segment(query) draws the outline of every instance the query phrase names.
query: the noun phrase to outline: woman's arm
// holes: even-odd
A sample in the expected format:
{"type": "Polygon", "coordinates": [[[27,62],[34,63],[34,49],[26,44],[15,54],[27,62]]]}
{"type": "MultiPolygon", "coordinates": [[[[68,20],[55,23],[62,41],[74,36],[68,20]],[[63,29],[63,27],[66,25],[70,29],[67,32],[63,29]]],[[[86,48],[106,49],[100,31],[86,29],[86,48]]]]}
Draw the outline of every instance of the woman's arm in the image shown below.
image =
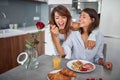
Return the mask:
{"type": "Polygon", "coordinates": [[[59,31],[57,27],[55,25],[51,25],[51,29],[50,29],[53,42],[56,48],[59,55],[64,56],[65,55],[60,43],[59,39],[58,38],[59,31]]]}
{"type": "Polygon", "coordinates": [[[106,62],[103,57],[103,46],[104,44],[103,37],[104,39],[103,35],[99,35],[97,43],[98,41],[99,43],[99,47],[97,53],[95,57],[95,61],[99,64],[102,65],[107,69],[112,69],[112,63],[110,62],[106,62]]]}
{"type": "Polygon", "coordinates": [[[65,55],[63,48],[62,48],[59,40],[58,37],[54,37],[54,43],[57,50],[60,56],[61,55],[63,58],[65,55]]]}

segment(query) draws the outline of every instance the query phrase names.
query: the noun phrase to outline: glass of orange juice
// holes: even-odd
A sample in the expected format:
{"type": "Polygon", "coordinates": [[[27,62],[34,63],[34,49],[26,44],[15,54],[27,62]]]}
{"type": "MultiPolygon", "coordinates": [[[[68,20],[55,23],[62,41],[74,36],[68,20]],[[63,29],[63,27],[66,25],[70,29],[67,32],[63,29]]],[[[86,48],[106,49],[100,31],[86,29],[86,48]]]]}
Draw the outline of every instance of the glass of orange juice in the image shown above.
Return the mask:
{"type": "Polygon", "coordinates": [[[55,55],[55,57],[54,55],[52,60],[53,64],[53,69],[60,69],[61,65],[61,57],[59,55],[55,55]]]}

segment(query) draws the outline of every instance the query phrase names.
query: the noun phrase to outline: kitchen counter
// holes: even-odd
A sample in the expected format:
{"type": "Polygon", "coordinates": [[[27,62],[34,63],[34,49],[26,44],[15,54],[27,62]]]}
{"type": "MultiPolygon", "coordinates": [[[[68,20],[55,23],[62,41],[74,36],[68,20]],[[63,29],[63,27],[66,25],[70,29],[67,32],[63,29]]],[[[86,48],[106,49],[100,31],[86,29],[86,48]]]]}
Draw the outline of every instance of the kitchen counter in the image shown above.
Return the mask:
{"type": "Polygon", "coordinates": [[[23,35],[29,33],[34,33],[38,31],[38,30],[35,26],[32,26],[23,28],[13,29],[6,29],[0,30],[0,38],[4,38],[16,36],[23,35]]]}
{"type": "Polygon", "coordinates": [[[26,33],[33,33],[38,32],[38,28],[37,30],[36,26],[30,26],[28,27],[22,28],[18,28],[18,30],[24,31],[26,33]]]}

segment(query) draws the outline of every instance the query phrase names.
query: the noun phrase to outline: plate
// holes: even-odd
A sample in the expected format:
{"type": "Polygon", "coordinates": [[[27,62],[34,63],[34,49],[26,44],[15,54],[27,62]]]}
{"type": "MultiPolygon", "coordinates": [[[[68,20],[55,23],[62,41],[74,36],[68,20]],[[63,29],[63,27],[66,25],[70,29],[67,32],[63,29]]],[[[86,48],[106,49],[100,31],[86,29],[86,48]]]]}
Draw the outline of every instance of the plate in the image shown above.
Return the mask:
{"type": "Polygon", "coordinates": [[[61,69],[57,70],[54,70],[48,73],[56,73],[60,71],[61,69]]]}
{"type": "Polygon", "coordinates": [[[72,60],[67,62],[67,67],[72,70],[77,72],[84,73],[90,72],[95,70],[96,66],[92,63],[88,61],[84,60],[72,60]],[[77,70],[72,68],[73,64],[73,62],[77,62],[75,61],[79,61],[83,63],[83,65],[87,63],[93,66],[94,67],[90,70],[84,71],[77,70]]]}

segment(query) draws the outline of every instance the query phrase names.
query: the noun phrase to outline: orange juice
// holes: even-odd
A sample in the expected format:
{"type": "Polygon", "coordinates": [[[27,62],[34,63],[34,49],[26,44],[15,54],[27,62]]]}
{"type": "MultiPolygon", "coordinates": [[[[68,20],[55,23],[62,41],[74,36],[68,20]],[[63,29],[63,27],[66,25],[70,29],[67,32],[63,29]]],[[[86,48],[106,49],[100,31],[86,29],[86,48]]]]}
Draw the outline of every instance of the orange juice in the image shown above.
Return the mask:
{"type": "Polygon", "coordinates": [[[55,56],[54,58],[53,56],[53,68],[56,69],[60,69],[61,62],[61,58],[59,56],[55,56]]]}

